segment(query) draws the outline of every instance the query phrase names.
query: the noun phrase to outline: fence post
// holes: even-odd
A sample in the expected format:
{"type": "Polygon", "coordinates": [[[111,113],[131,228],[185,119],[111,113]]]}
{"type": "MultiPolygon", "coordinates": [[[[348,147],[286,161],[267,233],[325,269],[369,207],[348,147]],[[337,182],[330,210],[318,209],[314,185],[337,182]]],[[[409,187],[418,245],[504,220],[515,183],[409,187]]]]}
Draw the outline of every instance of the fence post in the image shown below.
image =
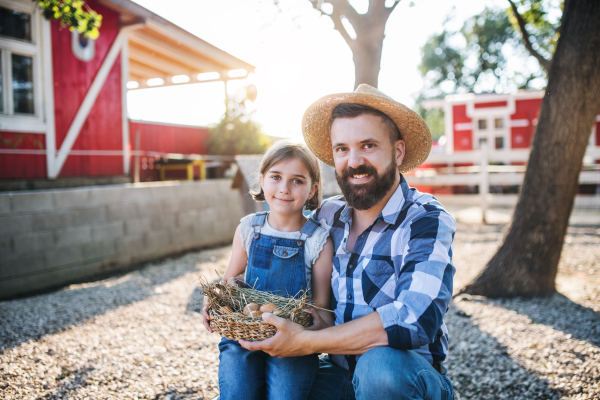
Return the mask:
{"type": "Polygon", "coordinates": [[[489,156],[488,147],[487,143],[481,143],[481,153],[480,176],[480,181],[479,190],[481,198],[482,224],[487,224],[487,220],[486,216],[488,207],[487,200],[489,192],[489,170],[488,172],[489,156]]]}
{"type": "Polygon", "coordinates": [[[134,174],[134,183],[139,183],[140,179],[140,132],[138,129],[135,134],[135,156],[134,161],[135,159],[134,174]]]}

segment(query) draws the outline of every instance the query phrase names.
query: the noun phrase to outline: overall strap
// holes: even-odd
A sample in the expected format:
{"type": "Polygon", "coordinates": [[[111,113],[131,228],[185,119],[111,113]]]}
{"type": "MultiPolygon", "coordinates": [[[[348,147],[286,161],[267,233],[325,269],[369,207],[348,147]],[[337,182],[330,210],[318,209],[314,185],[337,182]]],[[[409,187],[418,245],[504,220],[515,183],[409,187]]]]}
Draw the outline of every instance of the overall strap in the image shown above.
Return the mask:
{"type": "Polygon", "coordinates": [[[265,224],[268,213],[269,212],[259,212],[255,214],[255,215],[252,222],[252,226],[254,230],[254,239],[258,239],[260,236],[260,231],[261,229],[264,225],[265,224]]]}
{"type": "Polygon", "coordinates": [[[312,218],[309,218],[305,223],[302,228],[300,232],[301,235],[297,245],[301,246],[302,244],[301,243],[305,242],[307,238],[311,237],[319,226],[320,226],[320,223],[312,218]]]}

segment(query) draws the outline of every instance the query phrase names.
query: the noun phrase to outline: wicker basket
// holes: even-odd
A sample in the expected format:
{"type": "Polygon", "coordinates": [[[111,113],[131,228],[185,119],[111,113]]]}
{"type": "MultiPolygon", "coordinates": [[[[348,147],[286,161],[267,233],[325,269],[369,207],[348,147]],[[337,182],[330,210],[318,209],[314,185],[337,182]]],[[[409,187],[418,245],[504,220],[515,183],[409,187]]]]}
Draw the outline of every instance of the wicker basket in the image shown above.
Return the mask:
{"type": "Polygon", "coordinates": [[[275,335],[276,331],[275,327],[263,321],[261,317],[252,317],[244,315],[242,311],[247,304],[254,303],[261,305],[268,303],[276,305],[279,309],[276,313],[277,316],[300,324],[306,327],[311,326],[311,316],[303,310],[309,307],[309,296],[304,292],[293,298],[287,298],[249,288],[244,288],[228,285],[222,280],[210,283],[201,278],[200,285],[205,298],[209,303],[210,324],[213,331],[230,340],[237,340],[258,341],[267,339],[275,335]],[[233,311],[224,307],[230,307],[233,311]]]}

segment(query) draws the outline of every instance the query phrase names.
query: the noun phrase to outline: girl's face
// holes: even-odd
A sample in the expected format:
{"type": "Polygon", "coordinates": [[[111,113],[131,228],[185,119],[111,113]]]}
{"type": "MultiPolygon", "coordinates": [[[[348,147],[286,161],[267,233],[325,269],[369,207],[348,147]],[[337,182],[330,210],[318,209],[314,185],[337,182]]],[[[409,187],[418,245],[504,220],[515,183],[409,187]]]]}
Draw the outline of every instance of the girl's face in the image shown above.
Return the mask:
{"type": "Polygon", "coordinates": [[[312,183],[308,169],[304,163],[298,158],[287,159],[272,166],[265,174],[260,176],[260,185],[264,193],[264,197],[269,205],[271,210],[281,214],[288,215],[301,212],[304,205],[308,199],[315,195],[318,185],[312,183]]]}

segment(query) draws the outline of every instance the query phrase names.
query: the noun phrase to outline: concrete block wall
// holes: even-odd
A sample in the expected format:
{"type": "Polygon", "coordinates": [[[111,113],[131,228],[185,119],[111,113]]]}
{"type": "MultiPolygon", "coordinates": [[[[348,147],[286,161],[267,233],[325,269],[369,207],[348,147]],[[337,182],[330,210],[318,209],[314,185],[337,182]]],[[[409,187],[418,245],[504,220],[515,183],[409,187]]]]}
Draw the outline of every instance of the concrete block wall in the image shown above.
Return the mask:
{"type": "Polygon", "coordinates": [[[230,189],[231,180],[207,180],[192,182],[160,182],[22,192],[0,193],[0,299],[62,285],[91,276],[117,270],[130,265],[190,249],[230,243],[243,212],[242,200],[239,191],[230,189]]]}

